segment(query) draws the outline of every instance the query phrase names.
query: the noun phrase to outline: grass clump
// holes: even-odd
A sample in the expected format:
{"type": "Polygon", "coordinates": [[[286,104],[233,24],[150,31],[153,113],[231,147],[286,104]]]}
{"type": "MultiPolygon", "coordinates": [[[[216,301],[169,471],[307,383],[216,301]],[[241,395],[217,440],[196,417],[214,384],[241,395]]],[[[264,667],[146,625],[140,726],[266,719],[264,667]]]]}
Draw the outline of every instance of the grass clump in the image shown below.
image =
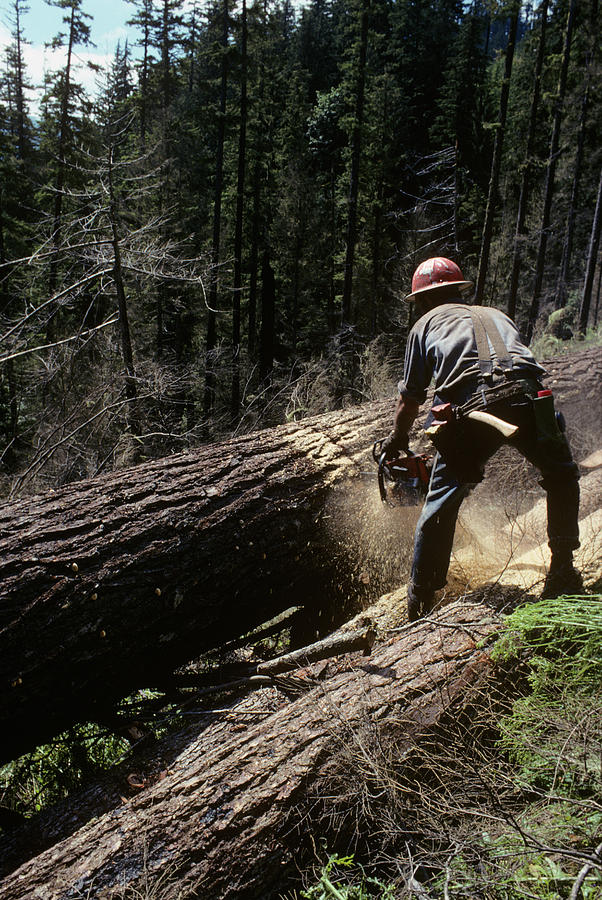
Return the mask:
{"type": "Polygon", "coordinates": [[[507,620],[505,632],[493,655],[499,659],[512,654],[528,658],[530,692],[513,703],[512,713],[500,721],[501,747],[518,767],[518,775],[526,784],[571,798],[600,792],[602,771],[602,604],[600,596],[573,596],[540,601],[517,609],[507,620]]]}
{"type": "Polygon", "coordinates": [[[316,883],[301,891],[299,897],[305,900],[395,900],[396,895],[392,884],[386,884],[378,878],[368,876],[362,866],[354,861],[354,855],[340,856],[335,854],[330,856],[318,875],[316,883]]]}
{"type": "Polygon", "coordinates": [[[43,745],[0,768],[0,805],[26,818],[63,799],[85,783],[91,776],[116,764],[129,749],[129,744],[124,738],[108,732],[94,723],[77,724],[56,738],[52,743],[43,745]]]}

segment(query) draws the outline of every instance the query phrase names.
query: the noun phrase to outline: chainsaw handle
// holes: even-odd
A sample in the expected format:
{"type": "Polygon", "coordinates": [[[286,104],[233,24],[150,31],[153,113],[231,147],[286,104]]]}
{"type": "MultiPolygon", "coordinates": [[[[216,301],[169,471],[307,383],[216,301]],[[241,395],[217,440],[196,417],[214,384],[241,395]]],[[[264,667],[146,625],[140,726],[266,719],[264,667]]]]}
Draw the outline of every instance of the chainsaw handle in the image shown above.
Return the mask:
{"type": "MultiPolygon", "coordinates": [[[[372,453],[374,461],[380,466],[385,462],[385,454],[381,452],[381,449],[385,439],[381,439],[373,444],[372,453]]],[[[409,447],[404,450],[405,454],[412,457],[416,455],[409,447]]]]}
{"type": "MultiPolygon", "coordinates": [[[[385,452],[382,452],[382,446],[385,440],[381,440],[374,443],[372,451],[373,458],[377,464],[378,468],[377,474],[379,491],[381,500],[384,504],[388,504],[387,491],[385,485],[385,473],[388,469],[387,463],[396,461],[394,460],[387,460],[385,452]]],[[[406,457],[414,457],[417,455],[408,448],[406,451],[406,457]]]]}

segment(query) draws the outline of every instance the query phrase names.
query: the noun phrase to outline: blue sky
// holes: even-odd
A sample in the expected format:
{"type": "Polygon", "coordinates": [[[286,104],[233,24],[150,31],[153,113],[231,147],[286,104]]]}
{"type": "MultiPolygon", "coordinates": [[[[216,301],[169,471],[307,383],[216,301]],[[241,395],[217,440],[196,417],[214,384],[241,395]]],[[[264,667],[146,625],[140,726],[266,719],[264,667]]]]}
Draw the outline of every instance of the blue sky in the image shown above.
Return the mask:
{"type": "MultiPolygon", "coordinates": [[[[125,21],[135,13],[134,7],[123,0],[88,0],[83,3],[83,11],[93,17],[90,23],[92,31],[92,39],[98,46],[98,50],[102,52],[113,49],[117,40],[126,36],[125,21]]],[[[42,0],[29,0],[30,9],[24,19],[24,28],[27,38],[34,44],[40,45],[49,40],[61,29],[61,20],[66,11],[50,6],[42,0]]],[[[3,0],[1,6],[5,12],[8,4],[3,0]]],[[[7,18],[6,13],[2,18],[7,18]]]]}
{"type": "MultiPolygon", "coordinates": [[[[136,40],[135,30],[126,27],[126,22],[135,12],[134,7],[122,0],[84,0],[83,10],[94,18],[90,19],[91,37],[96,47],[78,48],[77,55],[80,69],[78,78],[92,94],[95,89],[95,75],[84,65],[88,60],[104,66],[113,56],[118,40],[123,44],[126,38],[132,43],[136,40]]],[[[43,46],[59,32],[66,29],[62,24],[63,10],[48,5],[42,0],[29,0],[30,11],[23,17],[23,34],[30,43],[25,49],[25,57],[29,81],[37,87],[43,83],[44,72],[60,68],[64,62],[64,52],[52,51],[43,46]]],[[[0,0],[0,49],[10,41],[10,3],[6,0],[0,0]]],[[[31,111],[35,113],[36,99],[33,95],[31,111]]]]}

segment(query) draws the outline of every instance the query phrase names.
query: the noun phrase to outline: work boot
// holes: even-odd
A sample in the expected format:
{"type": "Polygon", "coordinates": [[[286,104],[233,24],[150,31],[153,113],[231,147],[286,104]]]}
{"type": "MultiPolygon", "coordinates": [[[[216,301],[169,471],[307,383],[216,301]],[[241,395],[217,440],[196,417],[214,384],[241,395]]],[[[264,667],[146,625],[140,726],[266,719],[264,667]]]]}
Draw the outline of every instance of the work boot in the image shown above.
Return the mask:
{"type": "Polygon", "coordinates": [[[552,599],[564,595],[581,595],[584,590],[582,575],[574,568],[572,554],[559,557],[553,555],[540,599],[552,599]]]}
{"type": "Polygon", "coordinates": [[[417,587],[410,582],[407,593],[408,617],[409,622],[413,622],[426,615],[431,611],[434,605],[434,591],[430,589],[417,587]]]}

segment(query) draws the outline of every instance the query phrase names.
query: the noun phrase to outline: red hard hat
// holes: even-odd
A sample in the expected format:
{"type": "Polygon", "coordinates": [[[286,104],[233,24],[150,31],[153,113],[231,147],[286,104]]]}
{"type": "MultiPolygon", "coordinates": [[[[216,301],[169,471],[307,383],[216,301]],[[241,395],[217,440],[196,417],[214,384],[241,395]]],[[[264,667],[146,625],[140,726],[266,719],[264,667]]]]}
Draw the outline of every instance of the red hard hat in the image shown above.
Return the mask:
{"type": "Polygon", "coordinates": [[[445,257],[435,257],[422,262],[415,271],[412,280],[412,292],[405,297],[406,301],[413,300],[419,294],[445,286],[454,285],[461,291],[467,290],[473,286],[472,282],[466,281],[458,265],[445,257]]]}

